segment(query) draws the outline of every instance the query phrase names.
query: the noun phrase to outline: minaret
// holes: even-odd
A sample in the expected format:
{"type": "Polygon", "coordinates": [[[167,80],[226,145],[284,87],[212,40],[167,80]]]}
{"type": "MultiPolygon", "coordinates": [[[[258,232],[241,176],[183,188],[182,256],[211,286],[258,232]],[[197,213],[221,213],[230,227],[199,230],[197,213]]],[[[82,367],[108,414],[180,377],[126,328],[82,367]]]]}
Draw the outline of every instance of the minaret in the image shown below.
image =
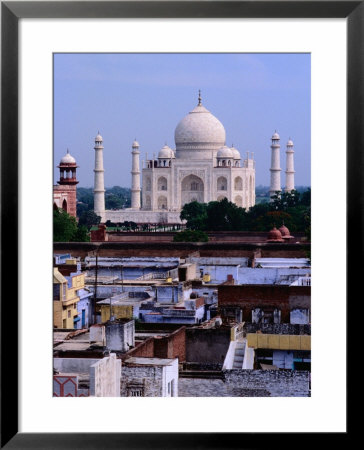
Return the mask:
{"type": "Polygon", "coordinates": [[[274,196],[276,191],[281,191],[280,172],[281,172],[280,163],[280,137],[276,130],[271,139],[272,140],[271,149],[271,166],[270,170],[271,174],[270,191],[270,197],[274,196]]]}
{"type": "Polygon", "coordinates": [[[67,148],[67,153],[61,160],[58,166],[57,166],[60,170],[60,178],[58,182],[57,182],[60,186],[57,192],[62,192],[62,189],[66,197],[63,201],[59,206],[69,214],[76,218],[77,213],[77,209],[76,207],[77,203],[76,196],[76,185],[79,183],[76,176],[76,169],[79,167],[76,162],[75,158],[71,156],[67,148]]]}
{"type": "Polygon", "coordinates": [[[102,144],[103,140],[99,132],[95,139],[95,147],[94,145],[95,153],[95,163],[94,174],[95,172],[94,181],[94,210],[95,214],[101,217],[101,222],[104,223],[106,219],[105,218],[105,197],[104,178],[103,155],[103,150],[104,148],[102,144]]]}
{"type": "Polygon", "coordinates": [[[140,209],[141,206],[140,195],[141,190],[140,185],[140,177],[139,154],[140,156],[139,147],[139,143],[135,140],[132,145],[132,172],[131,170],[132,177],[131,200],[131,209],[140,209]]]}
{"type": "Polygon", "coordinates": [[[289,192],[295,189],[294,182],[294,153],[293,146],[294,146],[293,142],[290,138],[287,143],[286,156],[286,181],[285,192],[289,192]]]}

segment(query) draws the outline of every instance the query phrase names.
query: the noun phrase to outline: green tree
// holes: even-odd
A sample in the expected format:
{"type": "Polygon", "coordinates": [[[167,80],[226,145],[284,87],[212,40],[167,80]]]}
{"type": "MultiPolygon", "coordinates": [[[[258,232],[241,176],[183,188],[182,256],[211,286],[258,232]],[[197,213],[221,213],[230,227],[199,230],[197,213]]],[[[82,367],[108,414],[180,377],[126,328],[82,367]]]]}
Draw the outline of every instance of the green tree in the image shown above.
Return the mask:
{"type": "Polygon", "coordinates": [[[310,206],[311,204],[311,188],[308,189],[302,193],[301,198],[301,204],[305,206],[310,206]]]}
{"type": "Polygon", "coordinates": [[[54,242],[86,242],[90,240],[87,228],[84,226],[77,224],[76,219],[68,214],[62,209],[58,209],[53,211],[53,238],[54,242]]]}
{"type": "Polygon", "coordinates": [[[93,188],[88,188],[78,187],[77,190],[77,201],[80,203],[87,205],[88,210],[89,209],[93,209],[94,205],[94,195],[93,188]]]}
{"type": "Polygon", "coordinates": [[[90,240],[89,232],[86,226],[82,225],[78,225],[75,235],[72,237],[71,241],[76,242],[89,242],[90,240]]]}
{"type": "Polygon", "coordinates": [[[113,194],[107,194],[105,197],[105,208],[108,209],[122,209],[124,205],[125,201],[123,201],[123,199],[113,194]]]}
{"type": "Polygon", "coordinates": [[[181,220],[186,220],[186,227],[193,230],[201,230],[205,229],[206,225],[207,215],[207,206],[205,203],[201,203],[194,201],[184,205],[180,214],[181,220]]]}
{"type": "Polygon", "coordinates": [[[207,208],[207,214],[206,229],[210,231],[235,231],[244,230],[246,225],[245,214],[245,209],[239,207],[234,203],[230,202],[225,198],[220,201],[213,201],[208,203],[207,208]]]}
{"type": "Polygon", "coordinates": [[[274,195],[271,197],[271,201],[270,205],[271,209],[276,210],[285,210],[290,207],[294,207],[298,205],[300,201],[300,194],[297,190],[293,190],[289,192],[286,192],[276,191],[274,195]]]}
{"type": "Polygon", "coordinates": [[[77,223],[75,217],[71,216],[61,209],[53,210],[53,238],[54,242],[67,242],[71,241],[72,237],[76,235],[77,229],[77,223]]]}
{"type": "Polygon", "coordinates": [[[173,239],[174,242],[207,242],[208,240],[208,236],[205,232],[198,230],[192,230],[189,229],[176,233],[173,239]]]}
{"type": "Polygon", "coordinates": [[[97,225],[101,222],[101,217],[96,215],[94,211],[93,210],[89,210],[82,213],[82,214],[79,218],[79,225],[83,225],[87,227],[89,231],[92,226],[97,225]]]}
{"type": "Polygon", "coordinates": [[[255,225],[255,231],[270,231],[275,225],[278,229],[283,223],[292,231],[292,219],[290,215],[286,212],[282,211],[268,211],[263,215],[257,218],[255,225]]]}

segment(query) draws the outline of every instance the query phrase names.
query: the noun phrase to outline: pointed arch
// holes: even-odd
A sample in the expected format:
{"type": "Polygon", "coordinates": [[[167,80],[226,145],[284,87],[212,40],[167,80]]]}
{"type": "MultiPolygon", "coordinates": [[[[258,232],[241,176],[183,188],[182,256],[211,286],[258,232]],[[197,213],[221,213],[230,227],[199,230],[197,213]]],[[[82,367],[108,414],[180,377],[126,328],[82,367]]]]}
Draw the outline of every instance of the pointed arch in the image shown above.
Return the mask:
{"type": "Polygon", "coordinates": [[[222,176],[220,176],[217,180],[217,190],[220,191],[226,191],[227,189],[227,178],[222,176]]]}
{"type": "Polygon", "coordinates": [[[243,182],[241,177],[239,176],[234,179],[234,190],[239,190],[237,191],[243,190],[243,182]]]}

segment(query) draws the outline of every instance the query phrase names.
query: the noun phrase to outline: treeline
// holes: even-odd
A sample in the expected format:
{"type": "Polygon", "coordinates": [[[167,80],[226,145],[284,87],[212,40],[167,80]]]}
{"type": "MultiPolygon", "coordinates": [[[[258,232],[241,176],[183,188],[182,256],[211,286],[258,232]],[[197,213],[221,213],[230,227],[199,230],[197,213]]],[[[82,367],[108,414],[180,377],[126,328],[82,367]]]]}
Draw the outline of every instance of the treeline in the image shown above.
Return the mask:
{"type": "MultiPolygon", "coordinates": [[[[116,210],[131,207],[131,189],[117,186],[113,186],[115,187],[105,189],[105,209],[110,210],[116,210]]],[[[94,206],[94,197],[93,188],[88,188],[79,187],[77,190],[77,216],[81,217],[82,213],[89,210],[93,210],[94,206]]]]}
{"type": "Polygon", "coordinates": [[[185,205],[182,210],[180,216],[182,220],[186,220],[186,227],[191,230],[208,231],[268,231],[274,227],[280,227],[283,223],[289,228],[291,232],[305,232],[310,239],[311,208],[311,191],[310,188],[301,193],[295,190],[288,193],[276,192],[271,202],[258,204],[248,210],[244,208],[239,207],[225,198],[221,201],[213,201],[206,204],[204,203],[192,202],[185,205]]]}

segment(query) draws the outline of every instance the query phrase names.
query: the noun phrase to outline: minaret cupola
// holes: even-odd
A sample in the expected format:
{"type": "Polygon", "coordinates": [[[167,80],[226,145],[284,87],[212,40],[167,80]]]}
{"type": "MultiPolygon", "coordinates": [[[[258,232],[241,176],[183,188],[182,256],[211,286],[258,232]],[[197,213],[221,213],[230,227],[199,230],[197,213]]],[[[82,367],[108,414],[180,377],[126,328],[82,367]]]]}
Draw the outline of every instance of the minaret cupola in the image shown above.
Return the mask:
{"type": "Polygon", "coordinates": [[[71,156],[67,148],[67,153],[61,160],[58,166],[57,166],[60,170],[60,178],[57,184],[64,185],[74,185],[79,184],[77,180],[76,175],[77,164],[75,158],[71,156]]]}

